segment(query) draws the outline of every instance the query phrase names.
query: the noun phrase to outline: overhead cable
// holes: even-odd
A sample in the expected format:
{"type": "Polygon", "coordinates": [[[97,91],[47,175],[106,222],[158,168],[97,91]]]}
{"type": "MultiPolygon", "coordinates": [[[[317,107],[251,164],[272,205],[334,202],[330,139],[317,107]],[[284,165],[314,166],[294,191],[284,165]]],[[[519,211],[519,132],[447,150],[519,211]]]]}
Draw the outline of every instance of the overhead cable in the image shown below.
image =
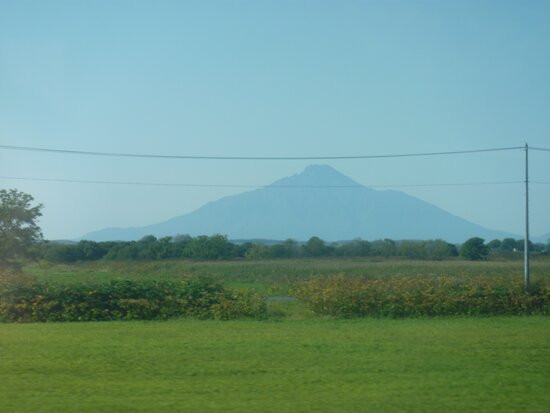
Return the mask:
{"type": "Polygon", "coordinates": [[[252,189],[265,188],[269,189],[272,188],[302,189],[361,188],[370,188],[377,187],[381,188],[398,187],[425,187],[458,186],[475,186],[516,184],[520,184],[524,181],[505,181],[483,182],[440,183],[408,184],[369,184],[363,185],[359,184],[355,185],[253,185],[231,184],[204,184],[182,183],[145,182],[129,181],[84,180],[26,177],[0,176],[0,179],[45,182],[70,183],[97,184],[122,185],[145,186],[156,186],[206,188],[248,188],[252,189]]]}
{"type": "Polygon", "coordinates": [[[210,160],[261,160],[268,161],[291,160],[332,160],[363,159],[394,158],[451,155],[516,150],[525,148],[523,146],[490,148],[483,149],[435,152],[411,153],[368,155],[328,156],[280,156],[276,157],[264,156],[214,156],[192,155],[172,155],[111,152],[85,151],[77,150],[59,149],[5,145],[0,145],[0,149],[22,151],[43,152],[70,155],[84,155],[110,157],[145,158],[166,159],[210,160]]]}

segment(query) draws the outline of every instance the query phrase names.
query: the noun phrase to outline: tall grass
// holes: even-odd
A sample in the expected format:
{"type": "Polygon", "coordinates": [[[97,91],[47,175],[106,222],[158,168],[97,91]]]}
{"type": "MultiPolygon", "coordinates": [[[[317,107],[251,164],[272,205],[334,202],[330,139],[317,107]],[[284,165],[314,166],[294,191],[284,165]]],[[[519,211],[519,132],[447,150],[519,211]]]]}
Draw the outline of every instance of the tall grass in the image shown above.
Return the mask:
{"type": "MultiPolygon", "coordinates": [[[[472,276],[506,276],[520,281],[523,277],[523,264],[517,261],[494,261],[472,262],[459,260],[439,261],[415,261],[395,259],[374,259],[332,258],[330,259],[289,259],[257,261],[193,261],[187,260],[136,262],[99,262],[77,263],[69,265],[52,265],[46,262],[30,265],[25,268],[25,273],[41,280],[54,280],[65,283],[95,282],[99,283],[117,279],[185,279],[192,276],[210,277],[225,286],[236,288],[249,287],[268,295],[287,295],[292,285],[305,279],[320,277],[328,277],[338,274],[374,278],[382,278],[390,276],[449,276],[453,277],[472,276]]],[[[550,278],[550,260],[537,260],[532,262],[532,277],[533,281],[550,278]]]]}
{"type": "Polygon", "coordinates": [[[447,276],[425,277],[408,277],[398,276],[374,279],[362,277],[353,277],[341,275],[335,277],[311,279],[300,283],[294,289],[296,296],[303,300],[312,311],[319,314],[343,317],[364,316],[402,317],[482,315],[550,315],[550,285],[543,281],[533,285],[529,292],[525,292],[521,281],[502,276],[471,276],[453,277],[447,276]]]}

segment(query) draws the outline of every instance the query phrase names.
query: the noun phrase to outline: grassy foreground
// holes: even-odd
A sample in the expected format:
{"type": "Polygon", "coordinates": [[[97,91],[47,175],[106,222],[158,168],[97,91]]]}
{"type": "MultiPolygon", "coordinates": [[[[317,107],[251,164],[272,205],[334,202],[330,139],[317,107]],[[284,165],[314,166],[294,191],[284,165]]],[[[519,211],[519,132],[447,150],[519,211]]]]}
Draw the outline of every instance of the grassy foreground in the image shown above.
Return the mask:
{"type": "Polygon", "coordinates": [[[241,412],[246,411],[279,412],[439,411],[502,411],[543,412],[550,406],[550,319],[542,317],[496,317],[492,318],[412,319],[397,320],[377,319],[336,320],[314,319],[257,322],[241,320],[228,322],[181,320],[146,322],[0,324],[0,412],[94,412],[101,411],[124,412],[241,412]]]}

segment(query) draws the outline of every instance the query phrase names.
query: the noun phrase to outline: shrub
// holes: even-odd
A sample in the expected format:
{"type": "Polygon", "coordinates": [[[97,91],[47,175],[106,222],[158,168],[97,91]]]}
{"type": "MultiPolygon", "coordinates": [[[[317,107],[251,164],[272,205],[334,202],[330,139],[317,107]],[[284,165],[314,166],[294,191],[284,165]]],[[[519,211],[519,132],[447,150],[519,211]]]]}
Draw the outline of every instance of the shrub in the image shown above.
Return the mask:
{"type": "Polygon", "coordinates": [[[33,282],[27,279],[15,277],[0,284],[0,321],[11,322],[76,321],[130,320],[148,320],[187,316],[202,318],[230,319],[240,317],[261,317],[267,312],[264,297],[254,292],[225,290],[221,285],[202,278],[195,278],[182,281],[150,280],[145,281],[117,280],[101,284],[89,284],[67,285],[48,282],[33,282]]]}
{"type": "Polygon", "coordinates": [[[479,315],[507,315],[550,314],[550,289],[548,285],[535,285],[529,293],[524,292],[521,280],[513,281],[505,277],[465,277],[461,278],[445,276],[433,277],[392,277],[377,279],[368,279],[361,277],[338,276],[324,279],[319,278],[306,281],[296,285],[294,293],[303,300],[314,313],[342,317],[367,316],[400,317],[479,315]]]}

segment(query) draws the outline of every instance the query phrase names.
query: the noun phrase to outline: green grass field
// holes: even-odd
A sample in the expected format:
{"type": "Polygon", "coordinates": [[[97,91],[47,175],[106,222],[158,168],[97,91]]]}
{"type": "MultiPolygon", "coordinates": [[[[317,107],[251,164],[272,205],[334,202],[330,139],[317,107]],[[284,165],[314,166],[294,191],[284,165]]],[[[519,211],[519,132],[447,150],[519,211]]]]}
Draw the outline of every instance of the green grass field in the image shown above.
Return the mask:
{"type": "Polygon", "coordinates": [[[344,412],[385,411],[462,412],[466,411],[543,412],[550,406],[550,319],[542,317],[508,318],[481,318],[381,320],[373,319],[339,320],[318,319],[275,322],[271,321],[198,321],[73,323],[0,325],[0,412],[172,412],[176,411],[195,412],[344,412]]]}
{"type": "MultiPolygon", "coordinates": [[[[507,412],[546,412],[550,403],[550,317],[494,317],[338,320],[313,315],[300,301],[268,301],[269,317],[265,320],[205,321],[193,320],[20,324],[0,324],[0,412],[244,412],[345,412],[384,411],[461,412],[474,411],[507,412]]],[[[25,273],[32,278],[66,283],[103,282],[115,279],[208,276],[230,287],[250,287],[267,295],[286,296],[294,282],[312,277],[340,274],[375,277],[431,275],[468,276],[507,276],[522,279],[522,263],[518,261],[467,262],[458,260],[441,262],[359,259],[297,260],[209,262],[176,261],[158,262],[102,262],[67,265],[36,264],[25,267],[25,273]]],[[[533,261],[533,281],[550,278],[550,260],[533,261]]]]}

